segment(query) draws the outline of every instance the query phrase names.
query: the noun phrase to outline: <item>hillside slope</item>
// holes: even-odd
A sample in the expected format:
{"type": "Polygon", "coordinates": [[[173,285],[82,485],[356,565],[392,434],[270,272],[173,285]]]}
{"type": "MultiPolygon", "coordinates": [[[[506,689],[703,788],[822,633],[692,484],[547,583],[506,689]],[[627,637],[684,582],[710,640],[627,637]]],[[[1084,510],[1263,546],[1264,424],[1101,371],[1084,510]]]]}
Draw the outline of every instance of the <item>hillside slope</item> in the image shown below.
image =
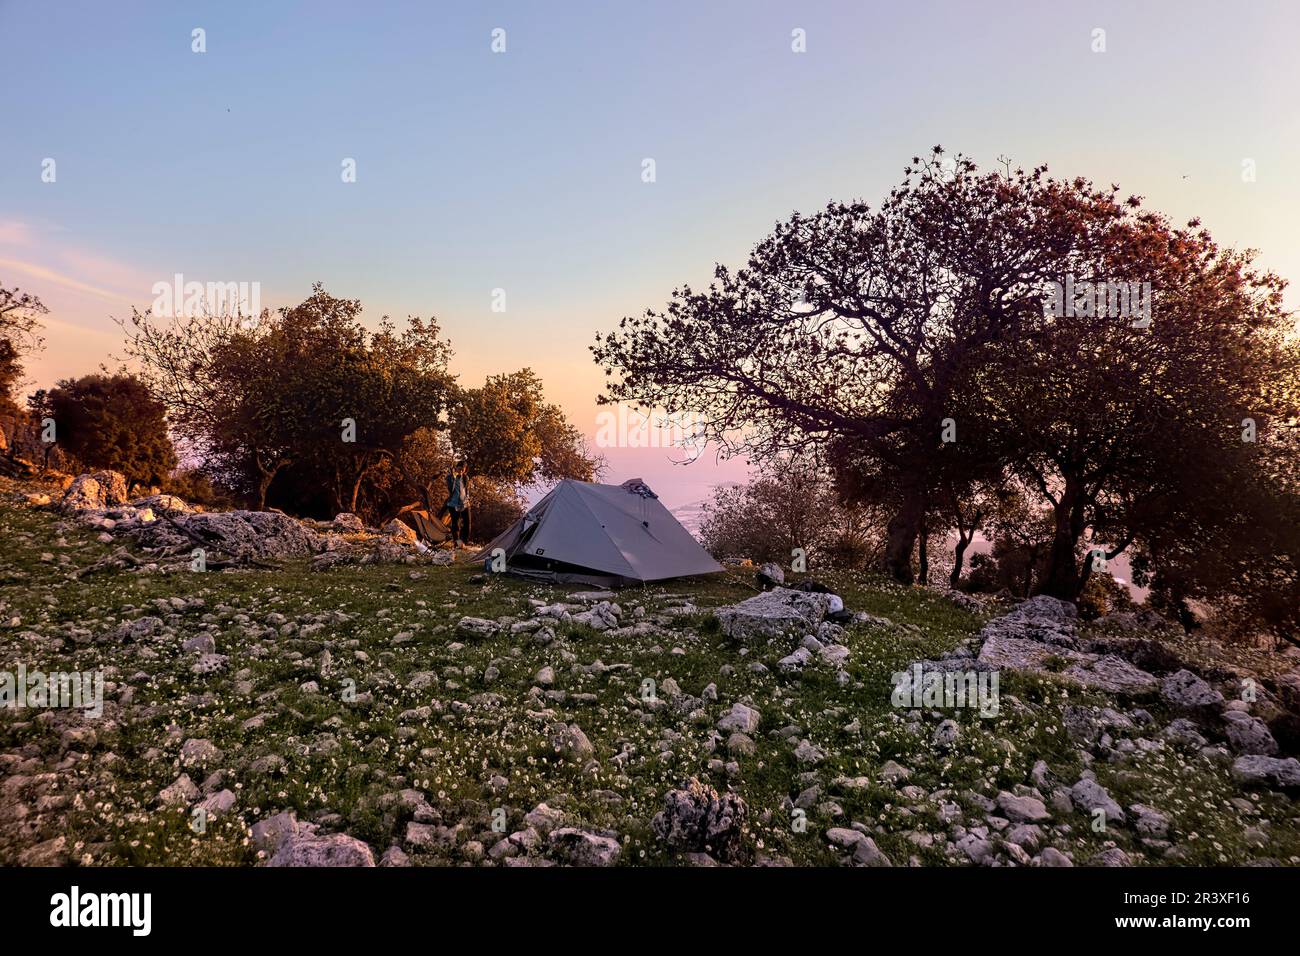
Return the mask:
{"type": "MultiPolygon", "coordinates": [[[[800,635],[742,643],[724,634],[710,611],[754,595],[747,581],[726,577],[620,592],[612,602],[486,575],[475,565],[350,564],[314,570],[308,558],[274,562],[275,569],[167,571],[142,554],[138,567],[101,564],[121,544],[69,515],[24,504],[19,486],[5,481],[0,493],[0,670],[103,672],[105,709],[99,720],[70,709],[0,708],[0,864],[146,864],[367,863],[453,865],[758,863],[894,865],[1236,864],[1300,862],[1300,812],[1290,783],[1241,783],[1236,740],[1214,731],[1219,716],[1189,712],[1157,690],[1118,695],[1080,686],[1065,675],[1069,654],[1049,655],[1038,674],[1001,669],[999,712],[893,706],[891,675],[922,659],[974,660],[982,627],[1008,607],[964,610],[934,591],[902,589],[866,575],[821,575],[860,617],[839,635],[847,660],[817,650],[793,662],[800,635]],[[1096,830],[1096,805],[1107,807],[1104,830],[1096,830]]],[[[1270,688],[1298,663],[1293,658],[1237,657],[1169,637],[1179,661],[1227,688],[1247,672],[1270,688]]]]}

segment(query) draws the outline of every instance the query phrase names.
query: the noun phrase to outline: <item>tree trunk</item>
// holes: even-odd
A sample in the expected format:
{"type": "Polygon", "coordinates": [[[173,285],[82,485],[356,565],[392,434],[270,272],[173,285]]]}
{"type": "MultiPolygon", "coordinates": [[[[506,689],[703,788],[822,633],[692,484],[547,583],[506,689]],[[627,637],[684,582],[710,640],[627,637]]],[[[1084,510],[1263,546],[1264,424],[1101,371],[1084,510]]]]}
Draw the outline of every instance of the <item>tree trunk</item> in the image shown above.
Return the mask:
{"type": "Polygon", "coordinates": [[[949,580],[950,588],[958,589],[964,564],[964,555],[973,538],[973,534],[968,537],[960,533],[954,552],[954,565],[949,580]]]}
{"type": "Polygon", "coordinates": [[[924,510],[924,497],[920,489],[909,489],[904,494],[904,499],[898,510],[890,520],[887,527],[887,538],[884,559],[884,570],[890,577],[901,583],[910,585],[915,581],[912,565],[912,556],[921,527],[924,510]]]}
{"type": "Polygon", "coordinates": [[[270,486],[274,478],[277,469],[270,470],[263,468],[259,465],[258,500],[258,511],[266,511],[266,501],[270,486]]]}
{"type": "Polygon", "coordinates": [[[928,538],[928,531],[923,520],[921,529],[918,538],[919,574],[919,582],[923,585],[928,585],[929,581],[928,538]]]}
{"type": "Polygon", "coordinates": [[[253,460],[259,474],[258,489],[258,511],[266,511],[266,501],[270,486],[280,469],[291,464],[292,458],[283,458],[270,467],[263,465],[260,455],[255,450],[253,460]]]}
{"type": "Polygon", "coordinates": [[[1055,528],[1048,560],[1048,566],[1039,587],[1039,593],[1072,602],[1078,597],[1081,585],[1079,570],[1075,556],[1078,542],[1083,531],[1085,501],[1082,485],[1068,478],[1066,486],[1054,508],[1055,528]]]}

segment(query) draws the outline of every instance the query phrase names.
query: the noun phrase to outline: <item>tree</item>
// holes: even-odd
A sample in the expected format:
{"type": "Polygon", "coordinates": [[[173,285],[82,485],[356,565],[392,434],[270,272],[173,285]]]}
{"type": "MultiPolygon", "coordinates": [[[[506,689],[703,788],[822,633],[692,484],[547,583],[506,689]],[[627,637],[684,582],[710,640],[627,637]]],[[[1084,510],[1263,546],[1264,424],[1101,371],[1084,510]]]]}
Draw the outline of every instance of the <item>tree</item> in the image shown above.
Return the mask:
{"type": "Polygon", "coordinates": [[[842,567],[859,567],[876,546],[880,519],[867,507],[845,504],[839,497],[829,471],[811,458],[783,458],[771,463],[745,485],[724,486],[715,490],[712,500],[705,505],[699,533],[705,548],[716,556],[776,562],[788,567],[795,549],[802,550],[811,567],[832,564],[842,567]]]}
{"type": "Polygon", "coordinates": [[[938,509],[944,525],[956,534],[952,566],[949,576],[949,587],[955,589],[959,587],[962,576],[966,552],[1005,494],[1001,487],[984,484],[961,483],[955,478],[950,477],[938,490],[938,509]]]}
{"type": "Polygon", "coordinates": [[[1171,519],[1151,527],[1137,540],[1132,561],[1134,582],[1150,588],[1148,602],[1177,616],[1189,628],[1197,625],[1191,602],[1207,605],[1234,636],[1254,637],[1263,630],[1285,643],[1300,645],[1300,477],[1294,467],[1300,445],[1291,422],[1260,436],[1249,468],[1231,458],[1224,462],[1196,456],[1185,463],[1191,474],[1183,492],[1167,501],[1171,519]],[[1179,533],[1180,526],[1198,529],[1192,536],[1179,533]]]}
{"type": "Polygon", "coordinates": [[[361,302],[330,296],[318,282],[304,303],[263,315],[253,324],[233,315],[184,317],[165,322],[137,311],[125,326],[128,353],[140,363],[146,381],[170,412],[179,432],[211,466],[221,483],[247,492],[263,509],[275,494],[298,510],[319,512],[361,509],[364,481],[380,464],[398,455],[406,439],[421,428],[437,429],[456,389],[447,367],[451,352],[435,321],[411,317],[400,333],[386,316],[373,333],[361,323],[361,302]]]}
{"type": "Polygon", "coordinates": [[[22,360],[28,354],[41,348],[44,343],[39,333],[40,325],[38,316],[47,314],[48,310],[37,297],[21,292],[17,287],[6,288],[0,283],[0,406],[7,406],[10,411],[17,411],[12,392],[19,385],[23,372],[22,360]]]}
{"type": "MultiPolygon", "coordinates": [[[[1249,457],[1237,436],[1240,421],[1277,417],[1276,395],[1295,394],[1296,348],[1284,339],[1292,323],[1281,307],[1281,279],[1252,269],[1250,254],[1220,249],[1196,220],[1181,230],[1112,187],[1048,178],[1045,168],[981,173],[963,156],[941,172],[938,147],[928,162],[915,161],[878,211],[856,201],[781,222],[737,273],[719,265],[707,292],[678,289],[665,312],[626,319],[592,349],[611,379],[603,399],[695,412],[710,439],[760,458],[791,449],[828,447],[844,484],[875,491],[891,505],[884,564],[897,580],[911,582],[915,547],[950,484],[963,502],[975,484],[1017,475],[1051,503],[1054,524],[1050,556],[1039,586],[1044,592],[1073,601],[1086,584],[1092,563],[1079,557],[1080,544],[1089,540],[1111,559],[1176,518],[1170,502],[1186,492],[1178,465],[1191,447],[1215,457],[1249,457]],[[1103,308],[1075,312],[1075,288],[1121,289],[1143,288],[1155,315],[1149,325],[1103,308]],[[1051,289],[1066,309],[1059,314],[1044,307],[1051,289]],[[952,456],[969,441],[977,450],[952,456]]],[[[1182,533],[1204,535],[1216,512],[1208,510],[1182,533]]]]}
{"type": "Polygon", "coordinates": [[[71,458],[88,468],[117,470],[129,481],[162,486],[176,466],[177,458],[169,436],[164,406],[152,396],[142,381],[128,374],[92,374],[76,379],[61,380],[45,397],[46,406],[55,423],[58,444],[71,458]]]}
{"type": "Polygon", "coordinates": [[[489,377],[482,388],[461,390],[449,414],[449,436],[458,456],[467,459],[471,475],[501,480],[518,485],[569,478],[591,482],[599,470],[600,462],[588,453],[582,434],[568,421],[559,407],[545,402],[541,380],[531,369],[489,377]]]}
{"type": "MultiPolygon", "coordinates": [[[[269,361],[253,346],[270,313],[264,311],[253,330],[240,317],[229,312],[163,317],[133,309],[130,319],[119,320],[126,338],[125,356],[136,363],[139,377],[165,408],[171,426],[186,451],[207,461],[212,471],[230,488],[243,491],[254,460],[266,462],[260,426],[273,426],[275,419],[259,421],[252,401],[274,377],[274,360],[269,361]]],[[[277,461],[286,453],[286,438],[280,437],[272,453],[277,461]]]]}
{"type": "Polygon", "coordinates": [[[406,437],[390,462],[400,478],[398,494],[408,502],[411,497],[416,497],[424,509],[431,514],[438,514],[447,496],[446,479],[456,459],[446,430],[421,427],[406,437]]]}
{"type": "Polygon", "coordinates": [[[1042,288],[1086,235],[1083,225],[1115,214],[1108,198],[1082,186],[1047,179],[1045,168],[983,173],[961,155],[945,171],[938,146],[929,159],[906,167],[904,180],[876,211],[861,201],[833,203],[815,216],[794,215],[755,248],[746,268],[733,272],[720,264],[707,292],[679,288],[664,312],[623,319],[618,330],[598,338],[593,354],[611,378],[603,400],[696,414],[707,436],[728,450],[761,459],[786,451],[839,444],[844,461],[869,462],[899,478],[884,560],[887,571],[901,582],[913,580],[912,553],[943,469],[943,433],[949,419],[958,420],[961,433],[975,434],[981,366],[1042,306],[1042,288]]]}
{"type": "Polygon", "coordinates": [[[290,443],[297,479],[327,492],[333,510],[358,511],[363,482],[374,467],[399,454],[405,440],[420,428],[438,428],[454,394],[454,382],[446,367],[451,354],[435,322],[412,317],[400,335],[386,316],[375,333],[368,333],[360,322],[361,303],[329,296],[318,284],[307,301],[282,312],[265,337],[273,354],[284,354],[300,385],[276,395],[295,432],[290,443]]]}
{"type": "Polygon", "coordinates": [[[1268,400],[1278,381],[1294,374],[1297,352],[1285,339],[1292,322],[1281,307],[1282,280],[1250,268],[1251,255],[1220,249],[1195,219],[1181,230],[1156,213],[1139,212],[1139,199],[1125,202],[1125,215],[1110,220],[1097,238],[1081,245],[1058,280],[1102,284],[1119,280],[1150,283],[1151,321],[1146,325],[1099,308],[1061,317],[1045,310],[1025,321],[1020,334],[991,356],[983,375],[985,393],[996,406],[999,425],[1020,450],[1009,464],[1052,505],[1054,524],[1051,551],[1040,591],[1071,601],[1085,588],[1098,550],[1111,560],[1143,538],[1166,539],[1171,533],[1193,541],[1214,537],[1216,523],[1234,524],[1238,508],[1215,506],[1203,491],[1220,483],[1189,459],[1193,454],[1223,473],[1252,474],[1255,445],[1241,441],[1241,421],[1252,416],[1266,429],[1277,410],[1268,400]],[[1091,546],[1081,560],[1078,548],[1086,538],[1091,546]]]}
{"type": "Polygon", "coordinates": [[[1036,583],[1041,580],[1051,548],[1055,524],[1052,512],[1031,489],[1012,483],[1005,487],[992,503],[992,510],[987,519],[987,527],[992,541],[991,556],[985,567],[992,565],[991,573],[998,589],[1005,588],[1022,598],[1033,594],[1036,583]]]}
{"type": "Polygon", "coordinates": [[[435,321],[411,317],[401,331],[385,316],[373,332],[361,323],[361,302],[333,297],[317,283],[302,304],[262,314],[255,323],[228,315],[162,320],[138,311],[126,324],[129,354],[141,364],[143,376],[168,409],[179,432],[222,485],[240,490],[264,509],[270,502],[312,515],[351,511],[376,521],[415,500],[436,513],[445,498],[444,480],[453,452],[469,457],[480,481],[503,481],[498,513],[509,514],[521,484],[564,477],[591,480],[599,463],[587,455],[582,437],[557,407],[544,402],[541,381],[529,370],[492,377],[482,388],[460,390],[448,370],[451,351],[435,321]]]}

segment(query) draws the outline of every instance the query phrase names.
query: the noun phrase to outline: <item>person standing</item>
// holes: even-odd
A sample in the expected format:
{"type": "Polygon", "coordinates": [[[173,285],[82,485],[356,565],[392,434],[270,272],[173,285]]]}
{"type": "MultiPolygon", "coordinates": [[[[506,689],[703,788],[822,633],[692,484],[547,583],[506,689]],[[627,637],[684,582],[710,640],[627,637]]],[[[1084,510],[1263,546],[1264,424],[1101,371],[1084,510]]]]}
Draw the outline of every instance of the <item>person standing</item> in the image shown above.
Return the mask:
{"type": "Polygon", "coordinates": [[[455,464],[447,476],[448,497],[446,506],[450,514],[453,549],[459,544],[468,545],[470,517],[469,513],[470,503],[468,488],[469,479],[467,461],[463,459],[455,464]]]}

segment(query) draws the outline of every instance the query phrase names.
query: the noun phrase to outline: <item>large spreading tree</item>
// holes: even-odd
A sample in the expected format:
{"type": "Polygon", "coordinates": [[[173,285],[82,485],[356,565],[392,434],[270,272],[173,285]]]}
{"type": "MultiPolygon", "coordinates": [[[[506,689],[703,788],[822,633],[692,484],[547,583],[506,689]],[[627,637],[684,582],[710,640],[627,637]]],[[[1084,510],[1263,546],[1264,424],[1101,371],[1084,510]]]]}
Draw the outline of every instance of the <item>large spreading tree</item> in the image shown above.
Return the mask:
{"type": "Polygon", "coordinates": [[[453,454],[467,458],[480,484],[482,502],[513,498],[521,484],[564,477],[591,479],[598,465],[587,453],[581,436],[556,405],[545,402],[540,379],[529,370],[489,378],[482,388],[460,389],[448,368],[452,353],[435,320],[412,317],[401,330],[385,316],[373,331],[363,323],[361,302],[332,296],[318,284],[301,304],[262,314],[256,321],[228,314],[168,318],[137,312],[125,323],[128,355],[139,364],[143,378],[163,404],[187,451],[226,484],[263,508],[274,504],[296,513],[326,515],[349,510],[376,521],[414,502],[436,512],[446,498],[445,476],[453,454]]]}
{"type": "Polygon", "coordinates": [[[1295,352],[1283,340],[1291,318],[1281,309],[1281,280],[1252,269],[1249,256],[1219,249],[1198,223],[1179,230],[1116,188],[1050,178],[1045,168],[982,172],[963,156],[945,167],[938,147],[926,161],[915,160],[878,210],[862,202],[835,203],[813,216],[793,215],[755,248],[745,269],[718,267],[708,290],[678,289],[664,311],[624,319],[617,330],[598,338],[593,354],[610,378],[603,400],[696,415],[710,440],[760,461],[786,452],[825,448],[842,473],[841,484],[891,503],[884,566],[898,581],[912,581],[914,555],[931,513],[950,513],[967,536],[975,513],[966,498],[1018,477],[1051,504],[1054,531],[1040,589],[1071,600],[1079,595],[1091,566],[1082,550],[1100,547],[1110,557],[1187,519],[1168,503],[1185,492],[1179,459],[1193,453],[1245,457],[1236,424],[1253,413],[1261,422],[1289,412],[1271,400],[1276,379],[1294,375],[1295,352]],[[1107,282],[1151,283],[1152,321],[1101,310],[1050,310],[1051,290],[1107,282]]]}
{"type": "Polygon", "coordinates": [[[449,412],[449,436],[458,456],[465,460],[471,475],[523,485],[566,478],[591,481],[599,471],[602,463],[589,453],[583,436],[566,418],[561,408],[545,400],[541,380],[530,368],[511,373],[490,376],[482,387],[461,390],[449,412]]]}
{"type": "Polygon", "coordinates": [[[447,367],[450,351],[435,321],[412,318],[401,332],[385,317],[374,332],[361,323],[361,302],[331,296],[318,283],[304,303],[263,315],[254,323],[232,315],[182,317],[168,320],[137,312],[126,324],[129,355],[140,363],[144,378],[169,411],[172,422],[190,449],[230,486],[247,492],[262,508],[275,499],[296,511],[357,510],[365,478],[380,462],[398,454],[409,436],[422,428],[439,428],[456,388],[447,367]]]}

